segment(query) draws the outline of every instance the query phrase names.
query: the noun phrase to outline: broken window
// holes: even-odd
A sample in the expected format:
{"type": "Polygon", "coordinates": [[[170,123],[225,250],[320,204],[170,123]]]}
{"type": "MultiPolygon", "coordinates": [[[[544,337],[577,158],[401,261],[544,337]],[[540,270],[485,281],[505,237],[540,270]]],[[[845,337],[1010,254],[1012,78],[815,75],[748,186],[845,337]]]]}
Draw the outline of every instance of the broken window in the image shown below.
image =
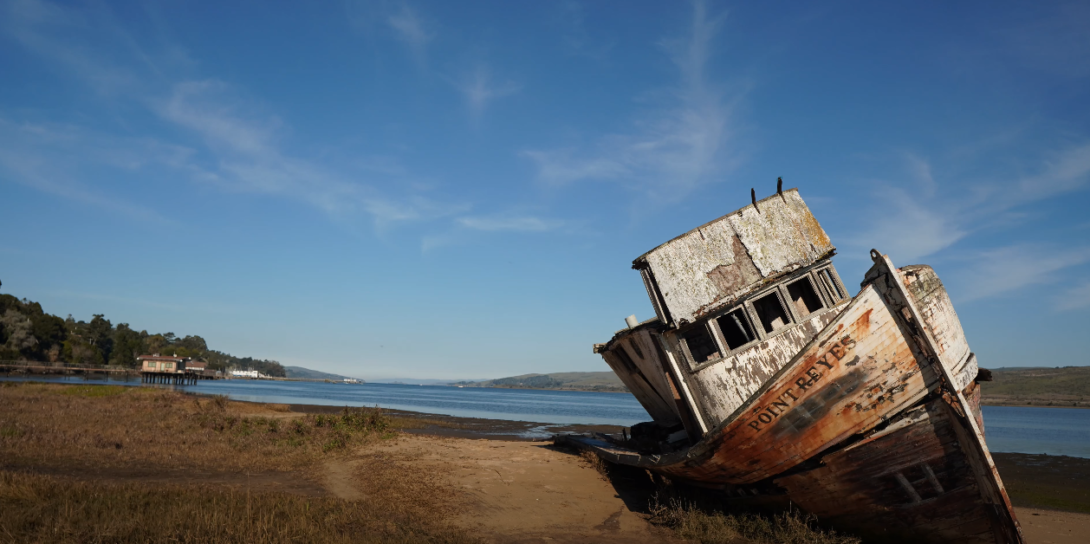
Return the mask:
{"type": "Polygon", "coordinates": [[[829,294],[831,299],[836,302],[846,298],[846,294],[834,274],[830,268],[825,268],[817,272],[817,276],[829,294]]]}
{"type": "Polygon", "coordinates": [[[684,332],[679,335],[682,342],[688,349],[693,361],[697,364],[703,363],[709,360],[719,357],[718,349],[706,325],[702,323],[684,332]]]}
{"type": "Polygon", "coordinates": [[[716,319],[728,348],[731,350],[737,349],[750,342],[757,339],[746,315],[742,308],[739,308],[716,319]]]}
{"type": "Polygon", "coordinates": [[[789,324],[790,320],[780,299],[778,291],[774,291],[769,294],[759,299],[753,301],[753,306],[760,321],[766,333],[771,333],[789,324]]]}
{"type": "Polygon", "coordinates": [[[820,310],[823,306],[821,299],[810,280],[808,276],[788,285],[787,289],[789,297],[793,304],[799,317],[805,317],[814,312],[820,310]]]}

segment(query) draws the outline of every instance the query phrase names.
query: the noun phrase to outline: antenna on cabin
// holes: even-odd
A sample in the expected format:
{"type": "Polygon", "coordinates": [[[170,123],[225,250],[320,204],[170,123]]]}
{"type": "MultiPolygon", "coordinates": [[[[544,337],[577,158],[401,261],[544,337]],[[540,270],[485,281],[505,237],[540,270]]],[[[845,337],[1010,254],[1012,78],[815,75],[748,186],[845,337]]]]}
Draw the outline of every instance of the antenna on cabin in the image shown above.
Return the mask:
{"type": "Polygon", "coordinates": [[[783,182],[782,177],[778,177],[777,182],[777,193],[786,204],[786,200],[784,196],[783,197],[783,192],[782,188],[783,182]]]}
{"type": "Polygon", "coordinates": [[[751,187],[751,196],[752,204],[759,214],[761,212],[760,211],[757,205],[757,202],[755,194],[755,189],[751,187]]]}

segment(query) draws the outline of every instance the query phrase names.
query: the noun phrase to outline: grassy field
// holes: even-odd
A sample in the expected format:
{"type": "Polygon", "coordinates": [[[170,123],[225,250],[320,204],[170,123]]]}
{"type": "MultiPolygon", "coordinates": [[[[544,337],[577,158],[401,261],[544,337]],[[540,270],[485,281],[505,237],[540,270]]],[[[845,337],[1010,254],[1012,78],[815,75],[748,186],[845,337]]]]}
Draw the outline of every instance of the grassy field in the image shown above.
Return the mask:
{"type": "MultiPolygon", "coordinates": [[[[202,398],[156,388],[0,382],[0,542],[394,542],[462,543],[480,541],[480,535],[453,521],[473,506],[462,491],[449,483],[442,470],[422,470],[413,456],[392,457],[382,450],[401,439],[400,428],[418,428],[429,420],[392,417],[377,409],[355,409],[332,413],[299,414],[284,405],[231,402],[224,397],[202,398]],[[348,498],[329,488],[331,466],[354,467],[337,478],[351,478],[356,488],[367,492],[348,498]]],[[[676,537],[697,542],[836,544],[856,541],[821,532],[806,518],[730,514],[702,505],[675,501],[650,512],[650,521],[672,528],[676,537]]]]}
{"type": "Polygon", "coordinates": [[[1090,366],[1074,366],[1054,368],[1001,368],[992,370],[993,381],[982,383],[982,403],[989,405],[1039,406],[1074,407],[1090,407],[1090,366]]]}
{"type": "Polygon", "coordinates": [[[0,469],[0,542],[474,542],[476,538],[446,522],[451,510],[452,492],[433,478],[400,463],[375,462],[366,475],[376,491],[356,502],[330,497],[312,483],[322,463],[348,450],[395,437],[397,421],[376,409],[345,410],[337,414],[290,414],[286,406],[231,402],[222,397],[202,399],[159,389],[96,385],[74,386],[4,382],[0,389],[0,469]]]}

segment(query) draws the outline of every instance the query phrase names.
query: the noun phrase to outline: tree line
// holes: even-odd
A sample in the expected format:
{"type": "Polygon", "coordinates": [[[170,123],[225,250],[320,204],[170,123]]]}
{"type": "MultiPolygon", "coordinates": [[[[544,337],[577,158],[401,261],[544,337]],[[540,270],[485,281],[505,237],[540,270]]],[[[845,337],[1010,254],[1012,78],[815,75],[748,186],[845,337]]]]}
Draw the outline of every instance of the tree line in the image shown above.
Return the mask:
{"type": "Polygon", "coordinates": [[[238,357],[208,348],[205,340],[198,335],[178,337],[173,333],[150,334],[145,330],[136,331],[128,323],[120,323],[115,326],[102,314],[94,314],[90,322],[76,321],[70,314],[66,319],[44,312],[39,303],[0,293],[0,360],[17,360],[70,363],[89,366],[109,365],[130,368],[137,367],[137,356],[158,353],[165,356],[189,357],[207,363],[210,369],[225,371],[231,369],[253,369],[270,376],[285,377],[285,369],[277,361],[238,357]]]}

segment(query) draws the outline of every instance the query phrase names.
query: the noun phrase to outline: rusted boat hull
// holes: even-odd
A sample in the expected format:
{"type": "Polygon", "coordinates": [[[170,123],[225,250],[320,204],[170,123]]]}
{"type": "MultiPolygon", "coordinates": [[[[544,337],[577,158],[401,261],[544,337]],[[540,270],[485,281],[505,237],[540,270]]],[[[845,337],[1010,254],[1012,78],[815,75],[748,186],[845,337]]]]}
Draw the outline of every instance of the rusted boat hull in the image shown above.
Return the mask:
{"type": "Polygon", "coordinates": [[[985,502],[970,461],[960,445],[957,415],[943,399],[938,397],[904,414],[904,424],[822,457],[820,467],[774,479],[774,483],[783,488],[793,503],[833,525],[850,529],[856,534],[877,542],[1019,542],[1017,529],[1004,513],[985,502]]]}
{"type": "MultiPolygon", "coordinates": [[[[866,275],[862,290],[802,349],[743,404],[689,447],[663,454],[642,453],[619,444],[587,437],[571,436],[561,440],[595,452],[608,461],[643,467],[678,480],[717,488],[738,496],[781,494],[800,507],[837,526],[882,541],[1003,543],[1023,543],[1021,531],[983,438],[975,357],[970,353],[948,298],[937,279],[917,269],[897,271],[886,256],[871,252],[876,265],[866,275]]],[[[664,379],[669,387],[684,380],[671,374],[668,360],[664,379]]],[[[663,393],[661,410],[668,409],[663,393]]]]}

